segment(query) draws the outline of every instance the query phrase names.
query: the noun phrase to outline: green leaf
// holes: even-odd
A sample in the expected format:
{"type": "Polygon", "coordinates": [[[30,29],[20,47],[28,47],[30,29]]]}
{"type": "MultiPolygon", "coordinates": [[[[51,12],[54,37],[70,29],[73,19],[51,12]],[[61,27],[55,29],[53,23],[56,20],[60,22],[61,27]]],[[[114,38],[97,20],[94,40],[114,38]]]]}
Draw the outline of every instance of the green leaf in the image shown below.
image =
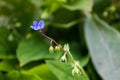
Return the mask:
{"type": "Polygon", "coordinates": [[[9,40],[8,42],[9,31],[8,30],[4,28],[0,28],[0,59],[10,59],[15,57],[13,53],[12,55],[12,51],[10,46],[13,44],[10,44],[9,40]]]}
{"type": "Polygon", "coordinates": [[[102,77],[105,80],[119,80],[120,78],[120,57],[119,59],[120,53],[120,33],[103,21],[96,16],[90,16],[92,17],[88,17],[85,24],[85,32],[86,40],[88,45],[88,49],[89,48],[92,59],[93,62],[95,67],[98,72],[102,77]]]}
{"type": "Polygon", "coordinates": [[[91,11],[93,3],[93,0],[73,0],[69,1],[65,4],[63,6],[68,9],[71,10],[80,10],[91,11]]]}
{"type": "Polygon", "coordinates": [[[57,76],[59,80],[74,80],[74,77],[72,75],[72,68],[69,64],[63,63],[59,61],[47,61],[47,63],[53,73],[57,76]]]}
{"type": "Polygon", "coordinates": [[[23,69],[19,71],[15,70],[13,70],[9,71],[6,77],[8,77],[5,79],[10,80],[49,80],[47,79],[54,80],[58,80],[55,75],[51,72],[49,68],[46,64],[41,64],[43,65],[39,65],[32,68],[28,70],[23,70],[23,69]]]}
{"type": "Polygon", "coordinates": [[[12,71],[8,73],[6,77],[6,80],[44,80],[42,79],[38,76],[36,75],[32,75],[28,73],[26,73],[22,71],[12,71]]]}
{"type": "Polygon", "coordinates": [[[58,80],[56,77],[51,71],[48,66],[49,65],[43,64],[41,65],[39,65],[27,71],[27,73],[31,74],[35,74],[42,78],[44,80],[49,80],[47,79],[52,80],[58,80]]]}
{"type": "Polygon", "coordinates": [[[88,79],[85,74],[84,76],[82,73],[78,75],[74,75],[73,77],[72,72],[72,68],[70,64],[69,63],[65,63],[58,61],[46,61],[52,72],[57,76],[59,80],[88,80],[88,79]]]}
{"type": "Polygon", "coordinates": [[[42,39],[44,38],[40,38],[40,40],[33,38],[29,38],[31,39],[25,39],[21,41],[18,47],[17,52],[17,57],[20,62],[21,67],[22,66],[32,61],[44,59],[52,59],[54,54],[50,55],[52,54],[50,54],[48,48],[49,50],[49,43],[47,43],[47,42],[42,39]]]}
{"type": "Polygon", "coordinates": [[[0,71],[0,80],[5,80],[4,76],[0,71]]]}
{"type": "Polygon", "coordinates": [[[18,65],[16,60],[15,59],[13,60],[4,60],[0,62],[0,71],[4,71],[8,72],[11,71],[16,70],[18,65]]]}

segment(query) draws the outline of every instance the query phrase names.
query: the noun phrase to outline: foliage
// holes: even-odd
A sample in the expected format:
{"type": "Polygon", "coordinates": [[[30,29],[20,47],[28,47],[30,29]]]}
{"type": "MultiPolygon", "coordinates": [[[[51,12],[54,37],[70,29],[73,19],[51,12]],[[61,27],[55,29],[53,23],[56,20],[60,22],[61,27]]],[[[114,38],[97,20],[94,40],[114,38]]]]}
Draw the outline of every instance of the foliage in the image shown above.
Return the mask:
{"type": "MultiPolygon", "coordinates": [[[[62,0],[0,0],[0,80],[120,80],[120,61],[119,57],[120,55],[120,32],[119,34],[120,28],[120,1],[118,0],[62,0]],[[30,28],[34,19],[38,21],[43,20],[45,21],[44,33],[48,35],[54,39],[62,45],[68,43],[70,47],[70,52],[75,60],[80,64],[78,68],[80,70],[79,74],[80,75],[71,73],[73,72],[75,73],[76,67],[72,64],[71,64],[69,56],[67,58],[67,62],[61,62],[61,57],[64,58],[64,51],[56,51],[54,53],[50,53],[49,50],[50,45],[49,40],[41,36],[39,32],[35,31],[30,28]]],[[[53,44],[53,50],[55,47],[53,44]]],[[[57,46],[58,50],[59,47],[57,46]]]]}

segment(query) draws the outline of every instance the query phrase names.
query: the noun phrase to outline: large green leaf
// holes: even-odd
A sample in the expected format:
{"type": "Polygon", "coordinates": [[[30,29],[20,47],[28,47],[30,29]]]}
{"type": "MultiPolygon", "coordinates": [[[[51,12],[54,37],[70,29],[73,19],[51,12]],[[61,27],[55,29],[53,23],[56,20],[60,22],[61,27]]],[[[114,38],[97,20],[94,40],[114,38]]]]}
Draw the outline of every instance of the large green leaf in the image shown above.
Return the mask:
{"type": "Polygon", "coordinates": [[[40,38],[40,41],[39,39],[31,38],[29,39],[25,39],[21,41],[18,47],[17,52],[17,57],[20,62],[21,67],[22,66],[26,64],[27,63],[31,62],[32,61],[44,59],[51,59],[52,58],[54,54],[49,54],[49,49],[48,51],[49,46],[49,42],[48,44],[47,42],[42,39],[44,38],[40,38]]]}
{"type": "Polygon", "coordinates": [[[0,71],[4,71],[9,72],[10,71],[17,70],[18,65],[16,60],[14,59],[12,60],[4,60],[0,62],[0,71]]]}
{"type": "Polygon", "coordinates": [[[69,63],[65,63],[58,61],[46,61],[52,72],[57,76],[59,80],[90,80],[85,76],[87,75],[82,74],[82,73],[78,75],[77,74],[73,76],[72,73],[72,68],[70,64],[69,63]]]}
{"type": "Polygon", "coordinates": [[[58,80],[55,75],[54,75],[46,64],[41,64],[43,65],[39,65],[27,70],[25,70],[21,69],[20,71],[16,70],[13,70],[9,71],[6,77],[7,80],[50,80],[48,79],[53,80],[58,80]]]}
{"type": "Polygon", "coordinates": [[[41,65],[35,66],[35,67],[27,71],[26,72],[30,74],[35,74],[42,78],[44,80],[58,80],[56,77],[51,71],[48,66],[49,65],[43,64],[41,65]]]}
{"type": "Polygon", "coordinates": [[[53,73],[57,76],[59,80],[74,80],[74,77],[72,75],[72,69],[70,65],[68,64],[57,61],[47,61],[47,63],[53,73]]]}
{"type": "Polygon", "coordinates": [[[93,1],[94,0],[72,0],[70,1],[69,1],[64,5],[63,6],[68,9],[71,10],[81,10],[90,11],[92,9],[93,1]]]}
{"type": "Polygon", "coordinates": [[[6,80],[44,80],[42,79],[38,76],[33,74],[33,75],[30,74],[23,71],[13,71],[9,72],[6,76],[6,80]]]}
{"type": "Polygon", "coordinates": [[[120,33],[111,27],[106,23],[100,19],[96,16],[90,16],[92,17],[88,17],[85,24],[85,33],[86,39],[88,46],[89,49],[91,54],[92,60],[94,64],[96,69],[100,75],[101,75],[104,80],[119,80],[120,78],[120,57],[119,59],[120,55],[120,33]]]}

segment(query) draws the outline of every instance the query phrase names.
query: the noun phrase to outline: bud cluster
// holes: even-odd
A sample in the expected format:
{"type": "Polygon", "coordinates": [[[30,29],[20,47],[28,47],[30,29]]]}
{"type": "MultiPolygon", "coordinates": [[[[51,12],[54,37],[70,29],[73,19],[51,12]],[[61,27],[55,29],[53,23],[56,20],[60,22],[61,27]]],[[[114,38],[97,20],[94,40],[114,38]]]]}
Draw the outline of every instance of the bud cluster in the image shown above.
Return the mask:
{"type": "Polygon", "coordinates": [[[77,62],[76,61],[73,65],[72,75],[76,75],[77,73],[78,77],[80,73],[81,75],[81,72],[79,68],[79,63],[77,62]]]}

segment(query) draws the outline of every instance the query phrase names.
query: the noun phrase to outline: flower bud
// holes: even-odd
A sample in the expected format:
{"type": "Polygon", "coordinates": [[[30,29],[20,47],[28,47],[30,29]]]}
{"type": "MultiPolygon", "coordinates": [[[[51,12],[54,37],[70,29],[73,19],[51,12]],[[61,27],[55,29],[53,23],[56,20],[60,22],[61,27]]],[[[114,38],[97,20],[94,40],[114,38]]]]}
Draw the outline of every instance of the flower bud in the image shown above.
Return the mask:
{"type": "Polygon", "coordinates": [[[64,50],[66,51],[70,51],[68,50],[70,49],[68,44],[65,44],[64,46],[64,50]]]}
{"type": "Polygon", "coordinates": [[[50,46],[49,48],[49,52],[52,53],[54,53],[54,49],[53,46],[50,46]]]}
{"type": "Polygon", "coordinates": [[[81,73],[81,72],[79,68],[79,63],[75,61],[73,65],[72,63],[73,68],[72,73],[72,75],[78,75],[78,77],[81,73]]]}
{"type": "Polygon", "coordinates": [[[72,71],[72,75],[76,75],[77,73],[77,75],[81,74],[80,70],[76,67],[78,66],[74,66],[74,67],[72,71]]]}
{"type": "Polygon", "coordinates": [[[62,62],[66,62],[67,61],[66,54],[66,53],[61,57],[60,61],[62,62]]]}
{"type": "Polygon", "coordinates": [[[59,46],[55,46],[55,51],[60,51],[60,47],[59,46]]]}

